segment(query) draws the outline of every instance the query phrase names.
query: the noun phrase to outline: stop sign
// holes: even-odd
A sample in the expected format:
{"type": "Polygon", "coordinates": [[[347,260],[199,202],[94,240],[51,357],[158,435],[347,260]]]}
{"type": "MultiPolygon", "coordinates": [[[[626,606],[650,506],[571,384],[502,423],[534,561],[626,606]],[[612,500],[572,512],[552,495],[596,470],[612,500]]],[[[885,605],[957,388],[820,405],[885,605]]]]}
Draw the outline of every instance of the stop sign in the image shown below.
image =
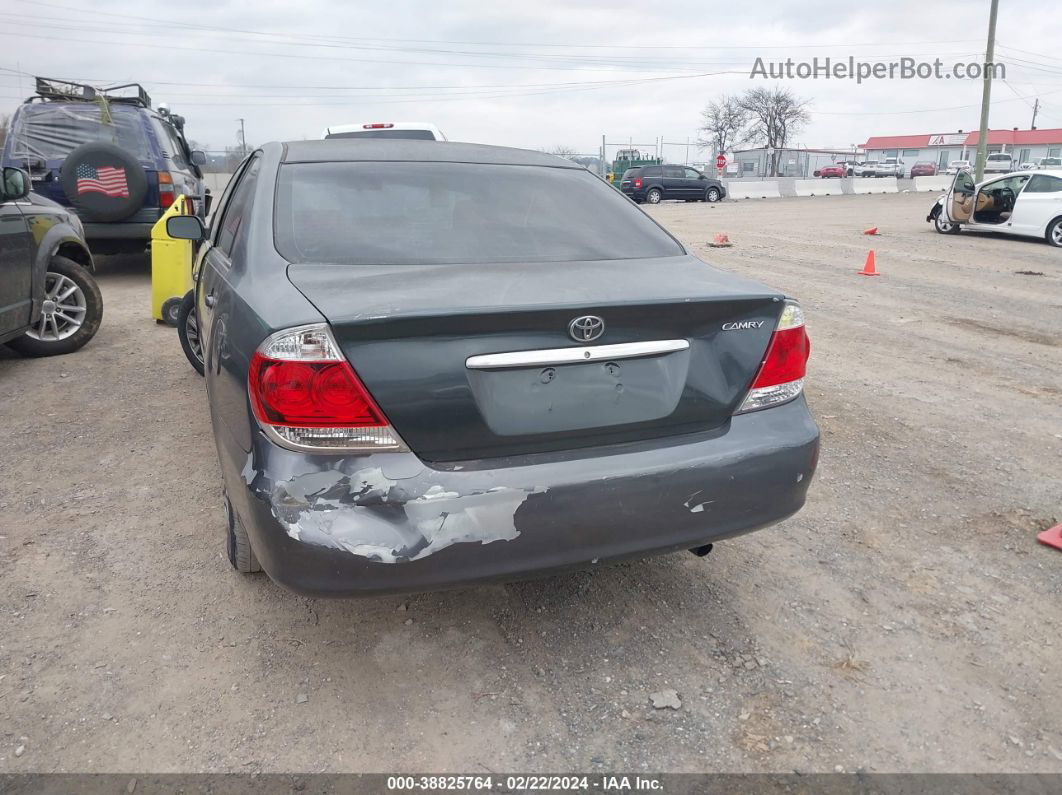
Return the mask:
{"type": "Polygon", "coordinates": [[[721,170],[725,168],[726,164],[726,158],[723,154],[719,154],[716,159],[716,167],[721,170]]]}

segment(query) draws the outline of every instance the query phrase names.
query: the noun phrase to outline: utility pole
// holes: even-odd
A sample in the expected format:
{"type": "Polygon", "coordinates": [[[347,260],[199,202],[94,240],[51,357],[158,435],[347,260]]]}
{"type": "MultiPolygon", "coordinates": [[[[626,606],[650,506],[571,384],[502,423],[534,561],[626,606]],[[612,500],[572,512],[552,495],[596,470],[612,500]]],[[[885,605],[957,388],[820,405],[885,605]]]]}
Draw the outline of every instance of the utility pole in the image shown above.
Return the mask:
{"type": "Polygon", "coordinates": [[[993,63],[998,0],[991,0],[990,15],[983,80],[983,90],[979,137],[977,149],[975,172],[975,182],[980,183],[983,178],[987,154],[988,123],[989,119],[992,74],[994,67],[993,63]]]}
{"type": "Polygon", "coordinates": [[[240,137],[241,155],[246,157],[247,151],[245,132],[245,118],[239,118],[240,126],[240,137]]]}
{"type": "Polygon", "coordinates": [[[1038,97],[1034,103],[1033,113],[1031,122],[1030,129],[1035,129],[1036,119],[1038,112],[1039,102],[1038,97]]]}

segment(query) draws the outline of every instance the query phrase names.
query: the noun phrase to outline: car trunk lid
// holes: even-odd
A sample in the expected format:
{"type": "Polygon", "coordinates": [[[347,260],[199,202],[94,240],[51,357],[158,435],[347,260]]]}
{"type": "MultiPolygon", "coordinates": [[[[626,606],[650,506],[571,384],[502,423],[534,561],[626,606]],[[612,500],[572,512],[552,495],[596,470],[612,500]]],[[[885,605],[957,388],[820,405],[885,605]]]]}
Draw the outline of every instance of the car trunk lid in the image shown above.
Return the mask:
{"type": "Polygon", "coordinates": [[[782,307],[782,296],[759,284],[716,270],[689,255],[668,258],[524,264],[393,266],[291,264],[288,278],[326,317],[343,352],[399,434],[426,461],[451,461],[571,449],[710,430],[726,423],[754,380],[782,307]],[[575,340],[568,326],[583,315],[602,319],[605,329],[599,338],[575,340]]]}

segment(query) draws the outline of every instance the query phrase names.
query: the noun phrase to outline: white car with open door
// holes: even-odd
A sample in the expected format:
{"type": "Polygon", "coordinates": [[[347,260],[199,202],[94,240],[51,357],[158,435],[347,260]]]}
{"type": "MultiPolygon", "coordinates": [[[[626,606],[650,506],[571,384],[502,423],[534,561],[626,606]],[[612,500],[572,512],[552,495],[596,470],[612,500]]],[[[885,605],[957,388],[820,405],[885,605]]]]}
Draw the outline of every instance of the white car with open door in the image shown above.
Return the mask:
{"type": "Polygon", "coordinates": [[[941,234],[956,234],[962,229],[996,232],[1043,238],[1053,246],[1062,247],[1062,170],[1053,170],[1017,172],[992,177],[976,185],[973,174],[964,170],[957,173],[949,191],[937,201],[927,218],[941,234]]]}

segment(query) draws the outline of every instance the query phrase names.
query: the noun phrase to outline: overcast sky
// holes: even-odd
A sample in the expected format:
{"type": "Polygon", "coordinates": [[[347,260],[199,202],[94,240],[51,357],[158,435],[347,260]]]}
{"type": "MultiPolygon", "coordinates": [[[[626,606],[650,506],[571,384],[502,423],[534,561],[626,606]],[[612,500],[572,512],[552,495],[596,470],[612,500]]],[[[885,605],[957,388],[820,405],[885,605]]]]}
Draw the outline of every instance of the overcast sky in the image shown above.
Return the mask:
{"type": "MultiPolygon", "coordinates": [[[[878,61],[942,58],[946,65],[984,58],[989,0],[853,3],[849,0],[741,3],[698,0],[533,0],[517,3],[481,0],[359,2],[250,0],[184,0],[181,4],[120,0],[3,0],[4,42],[0,70],[0,112],[10,112],[30,91],[31,79],[14,71],[103,83],[138,80],[154,98],[187,117],[187,136],[216,150],[235,143],[239,117],[245,118],[248,142],[318,137],[328,123],[422,120],[435,122],[452,139],[532,148],[571,147],[580,152],[596,152],[604,133],[610,142],[682,142],[696,137],[703,105],[720,95],[778,83],[748,77],[757,56],[767,61],[824,59],[878,61]]],[[[804,146],[850,147],[871,135],[942,132],[978,127],[980,80],[793,80],[780,82],[811,103],[812,122],[794,140],[804,146]]],[[[1028,127],[1034,96],[1042,99],[1038,127],[1062,127],[1062,55],[1057,38],[1062,28],[1062,3],[1045,0],[1003,0],[998,23],[996,60],[1007,65],[1007,81],[993,84],[992,128],[1028,127]]],[[[666,147],[667,159],[680,162],[686,157],[683,145],[666,147]]]]}

